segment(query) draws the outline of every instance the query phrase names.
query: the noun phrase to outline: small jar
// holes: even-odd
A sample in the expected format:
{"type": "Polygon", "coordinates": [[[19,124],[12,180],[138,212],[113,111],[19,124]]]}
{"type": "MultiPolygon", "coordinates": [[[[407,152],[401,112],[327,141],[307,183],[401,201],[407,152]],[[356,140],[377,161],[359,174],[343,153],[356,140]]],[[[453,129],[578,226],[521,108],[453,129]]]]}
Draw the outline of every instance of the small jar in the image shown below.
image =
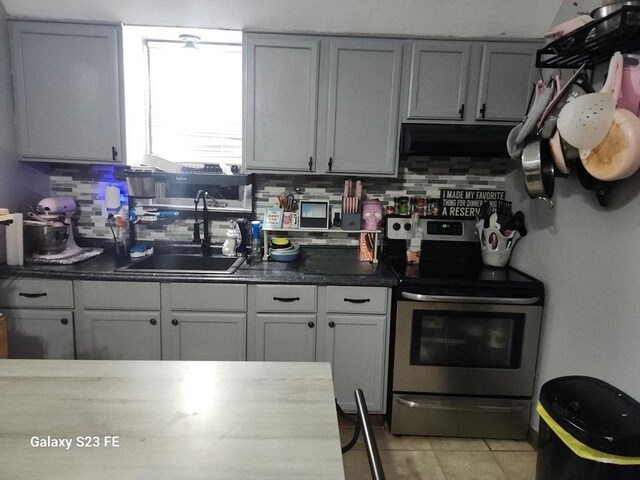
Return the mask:
{"type": "Polygon", "coordinates": [[[409,197],[405,196],[398,198],[398,204],[397,213],[401,215],[409,215],[410,213],[409,209],[410,207],[409,197]]]}
{"type": "Polygon", "coordinates": [[[426,207],[426,199],[423,197],[417,197],[416,204],[416,213],[421,216],[424,216],[426,212],[425,205],[426,207]]]}

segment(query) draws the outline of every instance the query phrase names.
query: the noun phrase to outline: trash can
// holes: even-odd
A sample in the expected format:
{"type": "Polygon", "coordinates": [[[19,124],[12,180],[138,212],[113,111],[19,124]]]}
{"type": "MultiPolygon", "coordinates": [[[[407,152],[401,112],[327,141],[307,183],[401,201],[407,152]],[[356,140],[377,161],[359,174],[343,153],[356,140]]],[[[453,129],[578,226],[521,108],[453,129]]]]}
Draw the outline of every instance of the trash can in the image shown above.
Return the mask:
{"type": "Polygon", "coordinates": [[[640,403],[615,387],[601,380],[585,376],[568,376],[554,379],[542,385],[537,410],[540,416],[538,451],[535,480],[640,480],[640,403]]]}

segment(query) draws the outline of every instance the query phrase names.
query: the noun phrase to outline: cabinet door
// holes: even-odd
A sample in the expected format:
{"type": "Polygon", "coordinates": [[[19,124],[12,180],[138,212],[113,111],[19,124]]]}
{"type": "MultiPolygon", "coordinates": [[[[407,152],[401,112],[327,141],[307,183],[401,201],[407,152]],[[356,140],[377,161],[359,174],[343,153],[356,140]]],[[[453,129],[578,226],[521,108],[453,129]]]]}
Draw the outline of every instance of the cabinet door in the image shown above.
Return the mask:
{"type": "Polygon", "coordinates": [[[327,325],[323,326],[325,332],[324,359],[317,360],[331,361],[336,399],[342,408],[349,411],[355,411],[356,407],[354,396],[355,389],[362,388],[367,402],[367,406],[370,412],[382,412],[384,397],[385,343],[386,315],[326,315],[327,325]]]}
{"type": "Polygon", "coordinates": [[[479,93],[476,114],[476,120],[488,120],[521,121],[526,113],[527,104],[534,81],[535,71],[535,54],[538,44],[522,43],[489,43],[482,45],[482,54],[479,93]]]}
{"type": "Polygon", "coordinates": [[[175,311],[171,313],[171,318],[163,318],[162,332],[163,340],[162,359],[175,360],[239,361],[245,360],[245,342],[246,314],[199,312],[179,312],[175,311]]]}
{"type": "Polygon", "coordinates": [[[329,81],[327,133],[327,143],[325,156],[326,172],[369,175],[394,175],[397,168],[397,133],[401,70],[403,46],[402,42],[394,40],[350,39],[330,39],[329,81]]]}
{"type": "Polygon", "coordinates": [[[38,22],[12,22],[12,52],[19,152],[24,157],[54,160],[71,160],[95,162],[118,162],[122,161],[123,130],[121,110],[121,73],[119,61],[120,39],[120,26],[66,24],[38,22]]]}
{"type": "Polygon", "coordinates": [[[315,361],[316,329],[316,316],[309,314],[257,314],[255,321],[255,339],[250,339],[249,344],[255,345],[254,360],[261,361],[302,361],[311,362],[315,361]]]}
{"type": "Polygon", "coordinates": [[[79,358],[109,360],[161,360],[160,311],[96,310],[81,310],[76,315],[78,335],[77,346],[79,358]]]}
{"type": "Polygon", "coordinates": [[[44,359],[75,359],[73,324],[73,314],[71,310],[6,309],[3,312],[7,318],[8,334],[9,358],[44,359]]]}
{"type": "Polygon", "coordinates": [[[244,162],[246,171],[262,170],[289,171],[315,171],[315,150],[316,146],[319,50],[319,40],[292,36],[277,36],[247,34],[245,38],[245,107],[244,162]]]}
{"type": "Polygon", "coordinates": [[[412,43],[407,120],[437,119],[450,120],[463,120],[466,107],[469,76],[469,67],[471,55],[471,43],[467,42],[437,41],[421,41],[412,43]]]}

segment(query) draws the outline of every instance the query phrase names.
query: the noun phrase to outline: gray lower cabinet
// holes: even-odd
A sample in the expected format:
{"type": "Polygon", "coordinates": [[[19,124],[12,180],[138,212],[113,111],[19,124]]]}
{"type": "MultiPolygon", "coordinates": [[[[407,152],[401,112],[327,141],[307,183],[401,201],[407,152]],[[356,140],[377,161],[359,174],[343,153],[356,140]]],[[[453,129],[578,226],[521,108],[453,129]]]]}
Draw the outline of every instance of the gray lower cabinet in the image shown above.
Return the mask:
{"type": "Polygon", "coordinates": [[[317,336],[316,327],[317,289],[316,285],[274,285],[249,285],[249,315],[247,343],[248,347],[248,359],[256,361],[315,361],[317,336]]]}
{"type": "Polygon", "coordinates": [[[319,350],[318,361],[329,361],[332,366],[335,394],[338,402],[345,411],[356,411],[354,392],[357,388],[362,389],[370,412],[384,413],[386,408],[386,390],[389,340],[388,326],[390,319],[391,289],[382,287],[348,287],[328,286],[319,288],[319,305],[322,306],[318,314],[319,332],[323,337],[322,346],[319,350]]]}
{"type": "Polygon", "coordinates": [[[124,109],[121,58],[121,27],[117,25],[100,25],[27,21],[10,21],[14,93],[19,152],[24,160],[96,163],[118,163],[124,161],[124,109]]]}
{"type": "Polygon", "coordinates": [[[73,325],[73,312],[69,310],[15,309],[2,309],[2,313],[8,318],[8,334],[9,358],[48,359],[75,359],[73,325]]]}
{"type": "Polygon", "coordinates": [[[137,360],[158,360],[162,358],[161,345],[160,284],[147,282],[135,282],[75,281],[74,286],[76,309],[76,342],[77,356],[82,359],[137,360]]]}
{"type": "Polygon", "coordinates": [[[409,122],[448,123],[513,122],[522,120],[526,112],[527,102],[537,74],[535,67],[536,50],[542,45],[535,42],[475,42],[460,40],[416,40],[407,42],[406,47],[410,54],[405,59],[402,92],[402,119],[409,122]]]}
{"type": "Polygon", "coordinates": [[[72,282],[61,280],[15,279],[0,280],[0,311],[7,317],[8,331],[9,358],[58,359],[75,359],[74,340],[74,316],[73,311],[74,303],[72,282]]]}
{"type": "Polygon", "coordinates": [[[388,328],[390,305],[390,289],[383,287],[364,287],[289,285],[249,285],[248,359],[258,361],[329,361],[332,366],[336,399],[346,411],[355,411],[354,390],[360,387],[365,394],[369,412],[384,413],[386,405],[386,387],[388,356],[388,328]]]}
{"type": "Polygon", "coordinates": [[[244,169],[249,172],[340,174],[356,174],[374,176],[393,176],[397,173],[398,123],[404,41],[392,39],[329,37],[257,33],[246,33],[244,38],[245,50],[245,79],[244,90],[245,106],[243,141],[244,169]]]}
{"type": "Polygon", "coordinates": [[[207,284],[171,283],[162,285],[162,358],[168,360],[242,361],[246,359],[247,286],[236,284],[207,284]]]}

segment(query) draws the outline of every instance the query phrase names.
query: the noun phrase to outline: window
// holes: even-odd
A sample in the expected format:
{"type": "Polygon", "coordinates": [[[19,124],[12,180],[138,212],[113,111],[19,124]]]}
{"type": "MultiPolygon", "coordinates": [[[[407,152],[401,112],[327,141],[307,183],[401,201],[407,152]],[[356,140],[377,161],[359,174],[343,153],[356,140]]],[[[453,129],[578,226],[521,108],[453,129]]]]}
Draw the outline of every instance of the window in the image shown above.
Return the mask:
{"type": "Polygon", "coordinates": [[[229,165],[241,165],[242,145],[242,48],[239,33],[237,42],[212,43],[204,41],[197,43],[195,48],[186,48],[183,42],[176,40],[147,40],[148,70],[148,152],[178,163],[221,163],[229,165]]]}

